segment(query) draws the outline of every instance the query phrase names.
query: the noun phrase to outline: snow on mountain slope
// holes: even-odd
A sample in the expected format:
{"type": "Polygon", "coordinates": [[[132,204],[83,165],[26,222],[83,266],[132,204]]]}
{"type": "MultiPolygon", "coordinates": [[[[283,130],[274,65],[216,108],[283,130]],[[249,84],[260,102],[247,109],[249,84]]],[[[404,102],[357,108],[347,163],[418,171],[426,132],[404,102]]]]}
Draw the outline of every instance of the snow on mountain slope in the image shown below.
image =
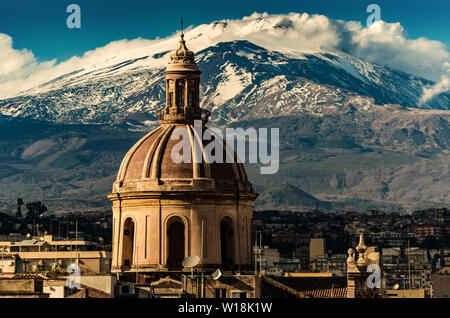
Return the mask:
{"type": "MultiPolygon", "coordinates": [[[[215,113],[213,117],[220,123],[232,122],[242,118],[265,117],[311,112],[320,115],[324,106],[365,100],[364,104],[370,100],[378,104],[399,104],[405,107],[415,107],[427,109],[450,109],[450,93],[443,93],[423,104],[419,103],[424,88],[432,86],[432,81],[387,67],[369,62],[338,50],[332,50],[334,41],[339,40],[339,34],[329,34],[324,30],[307,29],[314,22],[334,23],[336,28],[342,25],[325,17],[293,14],[267,16],[263,14],[236,20],[227,20],[201,25],[185,33],[188,47],[196,52],[196,57],[202,71],[202,90],[203,106],[215,113]],[[319,47],[303,39],[309,32],[321,40],[319,47]],[[328,49],[322,48],[324,43],[329,45],[328,49]]],[[[129,41],[125,40],[113,42],[104,47],[88,52],[81,58],[75,57],[51,69],[54,78],[50,81],[0,100],[0,113],[5,116],[30,118],[51,121],[95,123],[111,123],[124,120],[138,113],[147,113],[152,121],[154,111],[164,105],[163,71],[169,59],[169,52],[178,46],[178,34],[164,39],[152,40],[137,39],[129,41]]]]}
{"type": "MultiPolygon", "coordinates": [[[[416,107],[424,85],[430,85],[431,82],[389,68],[359,60],[341,52],[285,53],[269,50],[246,41],[233,41],[209,47],[197,53],[196,57],[202,71],[202,89],[203,107],[212,110],[217,123],[223,123],[252,118],[280,116],[305,112],[321,113],[321,106],[338,105],[353,100],[373,100],[378,104],[399,104],[406,107],[416,107]]],[[[3,115],[53,121],[96,123],[111,123],[119,121],[135,113],[146,113],[153,115],[156,110],[164,105],[163,71],[168,60],[167,50],[150,57],[135,58],[101,68],[97,65],[89,70],[85,69],[62,76],[18,96],[0,101],[0,110],[3,115]]],[[[427,108],[448,109],[450,94],[442,94],[421,107],[427,108]]]]}

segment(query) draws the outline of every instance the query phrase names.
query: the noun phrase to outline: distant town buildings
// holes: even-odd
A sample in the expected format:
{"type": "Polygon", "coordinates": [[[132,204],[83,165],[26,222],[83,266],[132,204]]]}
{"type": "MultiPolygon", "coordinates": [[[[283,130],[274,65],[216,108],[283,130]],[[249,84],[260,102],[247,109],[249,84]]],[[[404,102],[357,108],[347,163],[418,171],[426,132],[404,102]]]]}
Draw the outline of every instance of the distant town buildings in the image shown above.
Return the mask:
{"type": "Polygon", "coordinates": [[[26,237],[20,241],[16,234],[15,236],[2,237],[3,241],[0,241],[0,273],[5,274],[32,273],[66,273],[68,265],[76,263],[80,266],[81,272],[86,275],[91,274],[110,273],[111,257],[111,252],[99,250],[99,246],[97,242],[81,240],[74,240],[54,239],[53,235],[46,235],[34,237],[26,237]]]}
{"type": "MultiPolygon", "coordinates": [[[[431,209],[423,211],[416,211],[410,215],[390,214],[375,211],[361,212],[341,212],[334,214],[327,214],[316,212],[262,211],[255,214],[254,228],[263,234],[263,239],[267,249],[278,251],[280,260],[284,261],[289,260],[294,261],[298,260],[301,264],[299,272],[305,273],[329,273],[339,277],[345,276],[347,271],[346,254],[348,246],[355,246],[355,236],[365,232],[367,242],[379,248],[384,273],[386,288],[390,293],[392,297],[401,295],[405,296],[410,295],[404,290],[422,290],[419,294],[425,297],[433,297],[433,276],[438,274],[437,281],[442,281],[439,277],[449,275],[450,271],[445,269],[450,263],[450,238],[447,228],[450,223],[450,212],[446,209],[431,209]],[[276,227],[270,224],[276,223],[276,227]]],[[[266,272],[280,277],[289,274],[280,266],[274,263],[274,267],[267,267],[266,272]]]]}
{"type": "Polygon", "coordinates": [[[450,235],[450,225],[448,224],[425,224],[427,225],[422,225],[414,227],[413,232],[414,230],[414,236],[416,239],[418,243],[422,243],[425,239],[426,237],[431,236],[438,240],[447,235],[450,235]]]}
{"type": "Polygon", "coordinates": [[[319,258],[321,258],[325,257],[326,253],[325,240],[324,238],[311,238],[310,241],[310,246],[309,250],[310,262],[319,258]]]}

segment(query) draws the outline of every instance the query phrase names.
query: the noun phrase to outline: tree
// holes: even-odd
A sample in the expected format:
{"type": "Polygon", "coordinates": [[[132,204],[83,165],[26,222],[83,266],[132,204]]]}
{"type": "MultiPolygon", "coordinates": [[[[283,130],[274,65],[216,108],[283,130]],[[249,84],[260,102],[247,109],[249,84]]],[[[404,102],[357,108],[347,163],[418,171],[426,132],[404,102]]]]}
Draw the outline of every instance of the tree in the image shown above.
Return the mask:
{"type": "Polygon", "coordinates": [[[37,202],[27,203],[26,206],[27,210],[28,208],[27,218],[33,218],[41,215],[45,212],[47,211],[47,207],[42,203],[39,201],[37,202]]]}
{"type": "Polygon", "coordinates": [[[22,198],[18,198],[17,200],[18,208],[16,215],[18,219],[22,218],[22,214],[21,207],[24,203],[23,199],[22,198]]]}

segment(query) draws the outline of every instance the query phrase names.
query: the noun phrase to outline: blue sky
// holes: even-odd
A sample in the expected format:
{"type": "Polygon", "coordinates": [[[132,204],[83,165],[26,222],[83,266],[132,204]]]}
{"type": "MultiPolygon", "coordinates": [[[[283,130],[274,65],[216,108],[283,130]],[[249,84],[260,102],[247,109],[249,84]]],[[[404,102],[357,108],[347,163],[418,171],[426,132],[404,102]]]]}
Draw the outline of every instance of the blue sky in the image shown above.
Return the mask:
{"type": "Polygon", "coordinates": [[[434,0],[430,1],[416,0],[342,0],[327,1],[323,0],[267,1],[242,0],[212,1],[178,1],[175,6],[173,1],[113,0],[42,0],[38,1],[2,0],[0,6],[0,32],[10,35],[14,41],[14,48],[19,49],[28,48],[41,61],[56,58],[60,61],[75,55],[80,55],[88,50],[105,45],[114,40],[141,37],[150,39],[169,35],[179,28],[179,17],[183,15],[186,25],[196,25],[226,18],[240,18],[255,12],[281,13],[302,12],[323,14],[333,19],[354,20],[364,23],[369,15],[366,10],[368,4],[375,3],[381,7],[381,18],[387,22],[400,22],[407,30],[409,38],[425,37],[443,42],[450,48],[450,0],[434,0]],[[80,4],[82,16],[82,29],[67,29],[66,24],[66,7],[72,3],[80,4]]]}

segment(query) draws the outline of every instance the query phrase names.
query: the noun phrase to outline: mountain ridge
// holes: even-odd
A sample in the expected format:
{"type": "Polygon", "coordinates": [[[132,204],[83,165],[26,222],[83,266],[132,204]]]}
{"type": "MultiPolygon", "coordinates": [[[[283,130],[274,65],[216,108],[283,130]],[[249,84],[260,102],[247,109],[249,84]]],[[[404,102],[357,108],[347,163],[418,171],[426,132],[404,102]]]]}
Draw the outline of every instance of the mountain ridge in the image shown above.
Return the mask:
{"type": "MultiPolygon", "coordinates": [[[[359,102],[363,106],[368,103],[382,104],[398,104],[404,107],[431,109],[448,109],[450,102],[450,94],[444,92],[426,104],[418,105],[423,88],[433,84],[433,82],[395,70],[363,61],[342,53],[321,53],[311,54],[297,53],[295,58],[279,52],[267,50],[248,41],[220,42],[197,53],[197,60],[203,72],[202,81],[203,107],[212,111],[219,125],[242,119],[252,119],[251,107],[261,105],[265,110],[264,115],[284,114],[288,115],[299,111],[320,113],[322,105],[334,105],[350,100],[359,102]]],[[[147,58],[146,56],[80,75],[81,70],[55,79],[15,97],[0,100],[0,112],[5,116],[28,118],[58,122],[111,123],[117,122],[130,115],[141,112],[153,113],[164,105],[163,63],[158,62],[154,68],[148,66],[119,72],[120,69],[147,58]]],[[[165,60],[166,54],[155,60],[165,60]]]]}
{"type": "MultiPolygon", "coordinates": [[[[233,40],[206,47],[196,53],[196,58],[202,71],[202,107],[212,111],[209,125],[221,127],[274,127],[280,129],[280,171],[274,176],[260,176],[258,165],[246,165],[250,181],[257,187],[267,190],[256,206],[304,208],[303,200],[310,195],[324,204],[330,211],[344,208],[398,210],[402,211],[431,206],[449,206],[450,200],[445,190],[449,188],[450,94],[442,93],[425,105],[418,105],[422,90],[434,82],[387,67],[364,61],[341,52],[321,52],[276,51],[242,40],[233,40]],[[282,193],[285,189],[297,198],[298,206],[282,193]],[[284,182],[291,184],[288,188],[276,187],[284,182]]],[[[126,152],[144,133],[157,125],[155,112],[164,106],[165,90],[163,69],[168,60],[167,42],[159,48],[143,53],[142,47],[134,56],[88,69],[84,68],[58,77],[24,94],[0,101],[0,155],[2,159],[0,197],[4,203],[0,210],[14,209],[15,197],[31,197],[52,203],[54,209],[69,210],[109,207],[105,194],[109,192],[119,165],[126,152]],[[40,121],[30,134],[23,134],[36,120],[40,121]],[[39,130],[49,130],[47,135],[39,130]]]]}

